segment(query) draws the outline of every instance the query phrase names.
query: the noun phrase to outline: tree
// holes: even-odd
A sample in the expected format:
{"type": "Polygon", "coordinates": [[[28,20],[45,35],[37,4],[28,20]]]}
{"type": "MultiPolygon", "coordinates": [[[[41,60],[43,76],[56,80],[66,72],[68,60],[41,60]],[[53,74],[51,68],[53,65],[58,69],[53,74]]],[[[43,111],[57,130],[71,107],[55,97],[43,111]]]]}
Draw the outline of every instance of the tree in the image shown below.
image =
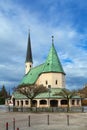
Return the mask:
{"type": "Polygon", "coordinates": [[[6,89],[4,85],[3,85],[0,91],[0,104],[5,104],[5,100],[8,96],[7,90],[6,89]]]}
{"type": "Polygon", "coordinates": [[[72,96],[76,96],[78,94],[74,91],[70,91],[66,89],[61,89],[63,90],[59,93],[55,93],[55,95],[57,95],[61,96],[65,99],[67,100],[67,111],[68,113],[70,108],[69,103],[70,99],[74,97],[72,96]]]}
{"type": "Polygon", "coordinates": [[[79,96],[81,97],[81,101],[83,107],[84,105],[87,106],[87,100],[86,102],[87,94],[87,84],[85,84],[85,86],[81,89],[80,89],[77,91],[79,96]]]}
{"type": "Polygon", "coordinates": [[[78,90],[79,95],[83,98],[87,98],[87,85],[85,85],[85,87],[81,89],[78,90]]]}
{"type": "Polygon", "coordinates": [[[40,94],[48,91],[48,89],[42,85],[37,86],[37,85],[23,84],[21,85],[20,85],[16,88],[16,92],[17,91],[21,94],[25,95],[29,100],[30,98],[30,104],[31,106],[29,107],[32,107],[32,101],[36,96],[40,94]]]}
{"type": "Polygon", "coordinates": [[[7,98],[8,94],[4,85],[3,84],[1,91],[1,95],[3,98],[7,98]]]}

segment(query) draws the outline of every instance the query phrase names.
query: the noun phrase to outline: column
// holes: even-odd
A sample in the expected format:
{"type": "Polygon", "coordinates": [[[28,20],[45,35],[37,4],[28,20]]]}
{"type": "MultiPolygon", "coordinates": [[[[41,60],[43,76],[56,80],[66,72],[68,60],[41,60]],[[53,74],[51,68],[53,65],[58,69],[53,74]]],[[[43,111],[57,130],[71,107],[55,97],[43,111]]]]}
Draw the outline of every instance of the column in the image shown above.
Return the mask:
{"type": "Polygon", "coordinates": [[[69,101],[69,105],[71,108],[72,104],[72,99],[70,99],[69,101]]]}
{"type": "Polygon", "coordinates": [[[50,99],[48,99],[47,102],[47,107],[50,107],[50,99]]]}
{"type": "Polygon", "coordinates": [[[28,100],[29,104],[28,102],[28,107],[30,107],[30,99],[28,100]]]}
{"type": "Polygon", "coordinates": [[[41,100],[37,99],[37,107],[41,106],[40,105],[40,101],[41,100]]]}
{"type": "Polygon", "coordinates": [[[17,100],[15,100],[15,106],[19,106],[17,104],[17,100]]]}
{"type": "Polygon", "coordinates": [[[59,99],[58,102],[58,107],[61,107],[61,99],[59,99]]]}
{"type": "Polygon", "coordinates": [[[21,100],[19,100],[19,107],[21,107],[21,100]]]}
{"type": "Polygon", "coordinates": [[[23,104],[22,107],[24,107],[25,101],[26,100],[22,100],[23,104]]]}
{"type": "Polygon", "coordinates": [[[77,99],[75,99],[75,106],[77,106],[77,99]]]}

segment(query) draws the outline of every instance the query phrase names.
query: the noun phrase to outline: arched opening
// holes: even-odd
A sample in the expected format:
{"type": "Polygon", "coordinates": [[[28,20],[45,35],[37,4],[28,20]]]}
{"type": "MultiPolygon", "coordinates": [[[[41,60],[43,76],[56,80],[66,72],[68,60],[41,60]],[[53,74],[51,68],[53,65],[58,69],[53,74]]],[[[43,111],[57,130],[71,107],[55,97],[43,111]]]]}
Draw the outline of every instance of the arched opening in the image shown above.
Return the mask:
{"type": "Polygon", "coordinates": [[[80,100],[77,100],[77,105],[81,104],[80,103],[80,100]]]}
{"type": "Polygon", "coordinates": [[[28,105],[29,103],[29,101],[27,100],[25,100],[25,104],[28,105]]]}
{"type": "Polygon", "coordinates": [[[75,100],[72,100],[72,105],[75,105],[75,100]]]}
{"type": "Polygon", "coordinates": [[[67,100],[61,100],[61,105],[67,105],[68,104],[67,100]]]}
{"type": "Polygon", "coordinates": [[[15,98],[13,98],[13,106],[15,106],[15,98]]]}
{"type": "Polygon", "coordinates": [[[53,107],[58,107],[58,101],[56,100],[51,100],[50,102],[50,106],[53,107]]]}
{"type": "Polygon", "coordinates": [[[47,103],[47,101],[45,100],[40,100],[40,105],[46,105],[47,103]]]}
{"type": "Polygon", "coordinates": [[[37,107],[37,102],[38,101],[34,100],[32,102],[32,107],[37,107]]]}
{"type": "Polygon", "coordinates": [[[21,101],[21,106],[23,106],[23,101],[21,101]]]}
{"type": "Polygon", "coordinates": [[[19,106],[19,101],[17,101],[17,106],[19,106]]]}

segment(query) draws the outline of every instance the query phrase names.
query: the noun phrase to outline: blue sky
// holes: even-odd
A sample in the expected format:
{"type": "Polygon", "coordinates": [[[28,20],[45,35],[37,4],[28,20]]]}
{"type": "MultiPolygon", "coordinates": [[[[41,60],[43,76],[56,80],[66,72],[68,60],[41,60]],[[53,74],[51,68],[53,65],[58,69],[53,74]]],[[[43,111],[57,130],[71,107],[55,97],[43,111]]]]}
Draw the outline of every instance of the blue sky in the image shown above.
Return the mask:
{"type": "Polygon", "coordinates": [[[54,35],[54,44],[63,67],[66,74],[66,87],[70,89],[75,89],[82,88],[87,82],[87,27],[87,1],[85,0],[48,0],[50,1],[42,0],[0,0],[0,86],[1,88],[3,84],[8,88],[12,88],[18,84],[22,78],[24,74],[25,64],[25,59],[27,46],[27,42],[29,29],[30,29],[32,46],[33,58],[34,66],[38,65],[44,62],[47,56],[52,43],[51,38],[52,35],[54,35]]]}

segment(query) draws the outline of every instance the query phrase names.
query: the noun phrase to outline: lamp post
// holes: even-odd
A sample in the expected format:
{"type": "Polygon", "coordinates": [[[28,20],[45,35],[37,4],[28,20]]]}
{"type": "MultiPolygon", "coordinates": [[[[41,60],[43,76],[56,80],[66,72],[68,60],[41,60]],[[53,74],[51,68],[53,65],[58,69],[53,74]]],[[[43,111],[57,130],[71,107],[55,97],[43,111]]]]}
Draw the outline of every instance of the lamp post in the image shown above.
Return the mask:
{"type": "Polygon", "coordinates": [[[50,106],[50,95],[51,89],[51,85],[48,85],[48,90],[49,94],[48,103],[49,108],[50,106]]]}

